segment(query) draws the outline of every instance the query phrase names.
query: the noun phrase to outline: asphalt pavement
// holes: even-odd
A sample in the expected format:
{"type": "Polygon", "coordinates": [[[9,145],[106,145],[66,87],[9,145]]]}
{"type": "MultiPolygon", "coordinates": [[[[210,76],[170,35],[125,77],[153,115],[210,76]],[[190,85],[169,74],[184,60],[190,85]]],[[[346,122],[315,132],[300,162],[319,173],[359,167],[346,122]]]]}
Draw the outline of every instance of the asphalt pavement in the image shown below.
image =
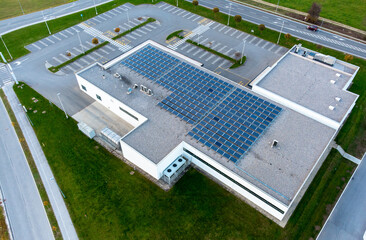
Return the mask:
{"type": "Polygon", "coordinates": [[[0,176],[0,184],[8,217],[12,231],[12,235],[15,240],[26,240],[28,239],[37,240],[35,239],[44,240],[54,239],[50,224],[36,185],[21,146],[2,101],[0,99],[0,176]]]}
{"type": "Polygon", "coordinates": [[[50,20],[81,11],[82,10],[90,8],[96,5],[97,6],[114,0],[79,0],[70,3],[51,8],[45,9],[45,10],[32,13],[0,21],[0,36],[15,30],[21,28],[38,23],[42,22],[45,20],[50,20]]]}
{"type": "MultiPolygon", "coordinates": [[[[366,59],[366,44],[361,43],[321,29],[315,33],[306,29],[307,25],[291,20],[244,5],[226,0],[200,0],[199,5],[212,9],[213,7],[218,7],[222,13],[233,15],[241,15],[244,20],[257,24],[264,24],[266,27],[280,32],[282,27],[283,33],[289,33],[293,36],[318,44],[346,53],[366,59]]],[[[254,31],[258,31],[258,29],[253,29],[254,31]]],[[[191,2],[193,0],[185,0],[191,2]]]]}
{"type": "Polygon", "coordinates": [[[366,230],[366,190],[365,186],[366,180],[366,153],[361,162],[340,198],[316,240],[361,240],[366,230]]]}

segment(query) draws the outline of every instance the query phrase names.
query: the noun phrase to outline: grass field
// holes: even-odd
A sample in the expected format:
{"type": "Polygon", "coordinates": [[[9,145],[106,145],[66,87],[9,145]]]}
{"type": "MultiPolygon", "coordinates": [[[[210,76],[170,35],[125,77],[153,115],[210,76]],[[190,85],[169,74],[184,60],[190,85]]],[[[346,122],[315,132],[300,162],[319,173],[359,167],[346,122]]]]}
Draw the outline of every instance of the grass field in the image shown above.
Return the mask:
{"type": "MultiPolygon", "coordinates": [[[[366,0],[359,0],[361,1],[353,0],[319,0],[314,2],[316,2],[322,5],[322,10],[320,16],[326,18],[348,25],[359,29],[366,30],[366,0]]],[[[304,12],[308,12],[314,0],[281,0],[279,5],[286,7],[298,10],[304,12]]],[[[263,0],[277,5],[278,0],[263,0]]]]}
{"type": "Polygon", "coordinates": [[[2,206],[0,206],[0,239],[3,240],[8,240],[9,238],[9,234],[7,226],[5,221],[4,210],[2,206]]]}
{"type": "Polygon", "coordinates": [[[355,165],[349,161],[343,159],[336,151],[332,151],[312,183],[287,226],[283,229],[197,171],[192,169],[177,183],[171,191],[165,192],[138,173],[130,175],[131,168],[105,150],[94,141],[89,139],[79,131],[74,120],[65,118],[63,112],[26,85],[22,89],[14,87],[17,94],[22,104],[33,109],[38,109],[37,113],[29,112],[37,137],[44,145],[43,149],[59,185],[66,196],[66,203],[80,239],[302,239],[307,240],[318,233],[316,226],[321,226],[324,219],[330,208],[350,177],[355,165]],[[39,101],[35,103],[30,99],[35,96],[39,101]],[[49,126],[58,126],[50,131],[49,126]],[[39,114],[45,110],[47,114],[39,114]]]}
{"type": "Polygon", "coordinates": [[[23,14],[21,7],[21,5],[25,14],[53,7],[70,2],[74,1],[76,0],[18,0],[6,0],[2,0],[0,6],[0,20],[13,17],[18,16],[23,14]]]}

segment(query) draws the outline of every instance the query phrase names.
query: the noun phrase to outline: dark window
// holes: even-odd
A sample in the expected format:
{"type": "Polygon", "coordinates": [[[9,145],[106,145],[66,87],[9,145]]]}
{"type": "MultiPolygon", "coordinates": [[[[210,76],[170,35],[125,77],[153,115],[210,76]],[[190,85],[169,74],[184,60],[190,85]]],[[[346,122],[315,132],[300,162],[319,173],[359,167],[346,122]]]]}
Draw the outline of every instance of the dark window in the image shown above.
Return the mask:
{"type": "Polygon", "coordinates": [[[101,102],[102,100],[100,96],[96,94],[97,100],[98,98],[101,102]]]}
{"type": "Polygon", "coordinates": [[[133,118],[138,121],[138,118],[127,111],[120,107],[119,108],[120,110],[133,118]]]}
{"type": "Polygon", "coordinates": [[[81,85],[82,89],[85,91],[87,91],[86,87],[83,85],[81,85]]]}

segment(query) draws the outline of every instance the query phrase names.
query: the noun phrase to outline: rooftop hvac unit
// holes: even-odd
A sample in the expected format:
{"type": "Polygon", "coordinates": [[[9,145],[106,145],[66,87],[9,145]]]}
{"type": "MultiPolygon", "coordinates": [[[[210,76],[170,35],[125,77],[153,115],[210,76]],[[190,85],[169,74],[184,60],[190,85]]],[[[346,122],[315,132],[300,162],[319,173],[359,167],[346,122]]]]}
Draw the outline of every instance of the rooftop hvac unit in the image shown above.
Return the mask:
{"type": "Polygon", "coordinates": [[[153,95],[152,91],[153,90],[149,89],[148,88],[147,93],[150,97],[151,96],[153,95]]]}
{"type": "Polygon", "coordinates": [[[339,97],[335,97],[335,100],[338,102],[342,101],[341,100],[341,98],[339,97]]]}
{"type": "Polygon", "coordinates": [[[335,107],[331,105],[330,104],[329,109],[333,111],[335,108],[335,107]]]}
{"type": "Polygon", "coordinates": [[[335,84],[337,82],[334,80],[330,80],[331,85],[332,84],[335,84]]]}
{"type": "Polygon", "coordinates": [[[79,130],[82,132],[91,139],[95,137],[95,133],[94,129],[93,129],[86,124],[86,123],[81,122],[77,124],[79,130]]]}
{"type": "Polygon", "coordinates": [[[182,166],[186,163],[186,160],[180,157],[176,160],[164,170],[164,175],[170,179],[174,173],[176,173],[181,167],[182,166]]]}
{"type": "Polygon", "coordinates": [[[272,148],[277,146],[278,145],[278,141],[277,140],[273,140],[271,147],[272,148]]]}
{"type": "Polygon", "coordinates": [[[120,140],[122,137],[117,134],[113,131],[107,127],[105,127],[105,128],[101,130],[101,135],[106,141],[112,145],[117,148],[120,148],[120,140]]]}
{"type": "Polygon", "coordinates": [[[145,92],[146,94],[147,90],[147,87],[146,87],[142,85],[140,85],[140,91],[145,92]]]}
{"type": "Polygon", "coordinates": [[[342,75],[340,73],[336,73],[336,76],[339,77],[342,75]]]}
{"type": "Polygon", "coordinates": [[[131,94],[132,92],[132,88],[128,88],[127,94],[131,94]]]}
{"type": "Polygon", "coordinates": [[[114,75],[115,78],[117,78],[121,79],[121,75],[120,74],[116,72],[114,75]]]}
{"type": "Polygon", "coordinates": [[[139,87],[138,84],[134,84],[133,87],[133,89],[135,89],[139,87]]]}
{"type": "Polygon", "coordinates": [[[296,45],[295,49],[295,53],[298,53],[301,49],[302,44],[297,44],[299,45],[296,45]]]}
{"type": "Polygon", "coordinates": [[[316,60],[322,62],[331,66],[333,66],[336,61],[336,58],[326,55],[318,53],[314,56],[315,61],[316,60]]]}

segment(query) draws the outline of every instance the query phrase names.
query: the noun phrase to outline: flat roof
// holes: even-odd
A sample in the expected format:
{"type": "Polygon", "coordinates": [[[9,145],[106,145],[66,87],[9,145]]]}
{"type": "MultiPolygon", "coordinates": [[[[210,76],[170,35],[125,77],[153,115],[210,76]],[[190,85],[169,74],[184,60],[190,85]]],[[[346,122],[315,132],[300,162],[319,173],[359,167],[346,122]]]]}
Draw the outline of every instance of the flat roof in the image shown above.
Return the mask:
{"type": "Polygon", "coordinates": [[[356,99],[357,95],[344,90],[352,76],[349,67],[347,73],[339,70],[341,65],[337,62],[337,66],[333,67],[327,65],[304,57],[299,54],[289,53],[262,79],[256,85],[272,92],[300,105],[338,122],[341,122],[356,99]],[[330,110],[329,106],[333,106],[334,110],[330,110]],[[342,99],[338,102],[336,98],[342,99]],[[333,84],[331,80],[335,81],[333,84]]]}
{"type": "MultiPolygon", "coordinates": [[[[152,161],[158,163],[179,144],[184,141],[196,148],[200,151],[285,204],[289,204],[298,191],[335,133],[335,130],[277,103],[274,103],[283,109],[277,117],[252,146],[236,166],[234,162],[227,159],[212,149],[192,138],[188,134],[195,126],[187,122],[156,105],[172,93],[169,90],[124,66],[119,61],[105,71],[100,65],[95,65],[77,74],[146,117],[147,121],[124,137],[122,140],[152,161]],[[129,96],[126,89],[136,83],[144,85],[153,91],[153,96],[149,96],[135,89],[129,96]],[[117,79],[112,75],[117,72],[123,76],[123,81],[117,79]],[[278,146],[271,149],[272,140],[278,140],[278,146]]],[[[274,102],[220,76],[215,76],[269,102],[274,102]]],[[[203,67],[197,67],[210,74],[214,74],[203,67]]],[[[295,62],[298,57],[294,56],[295,62]]]]}

